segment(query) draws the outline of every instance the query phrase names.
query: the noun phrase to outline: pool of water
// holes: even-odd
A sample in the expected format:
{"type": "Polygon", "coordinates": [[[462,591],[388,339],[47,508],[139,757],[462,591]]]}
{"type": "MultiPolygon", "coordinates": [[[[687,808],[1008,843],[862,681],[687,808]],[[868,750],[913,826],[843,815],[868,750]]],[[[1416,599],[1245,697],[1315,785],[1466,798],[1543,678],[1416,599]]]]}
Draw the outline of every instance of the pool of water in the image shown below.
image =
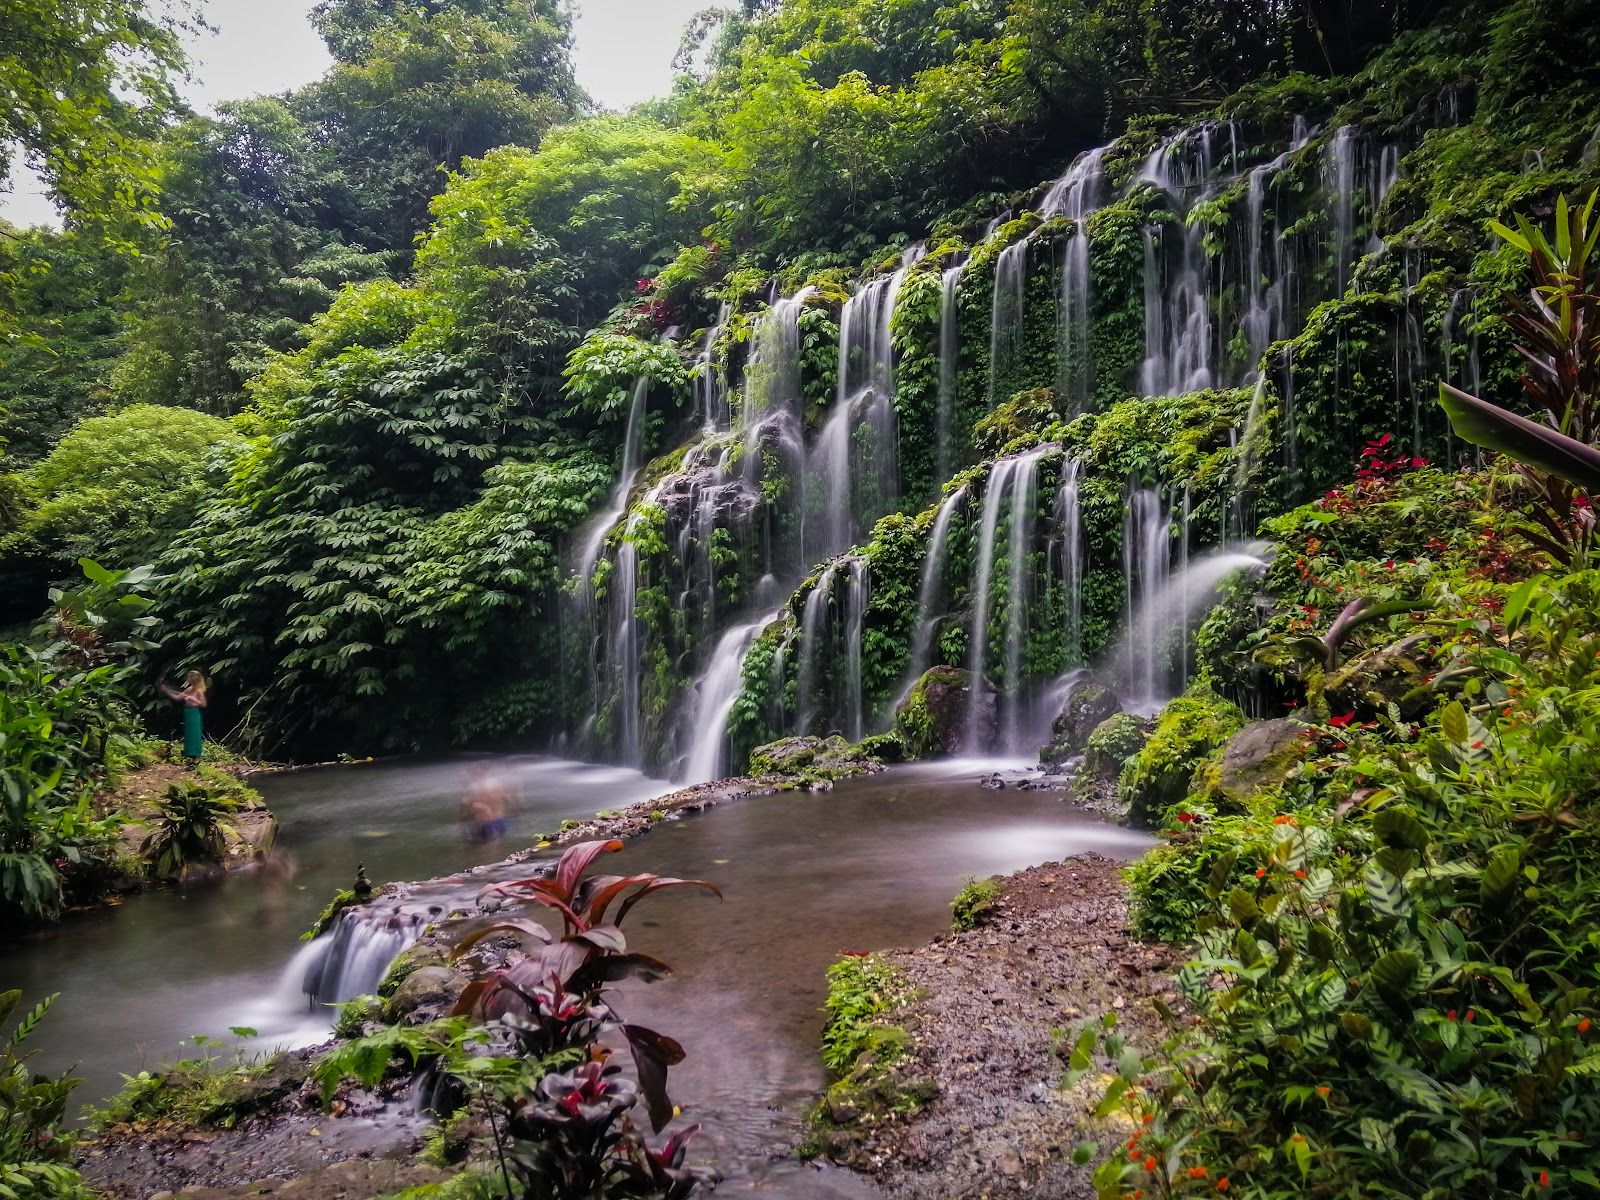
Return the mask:
{"type": "MultiPolygon", "coordinates": [[[[631,946],[672,963],[675,976],[653,985],[627,984],[614,1001],[623,1016],[678,1038],[689,1055],[669,1081],[685,1120],[705,1123],[693,1157],[717,1165],[728,1177],[719,1196],[757,1190],[764,1196],[816,1200],[874,1195],[868,1185],[846,1172],[808,1169],[785,1157],[801,1137],[805,1108],[825,1083],[818,1053],[827,967],[840,953],[919,944],[949,925],[949,902],[966,875],[981,877],[1088,851],[1128,860],[1142,854],[1149,839],[1066,807],[1057,793],[983,788],[979,779],[999,768],[1020,776],[1021,763],[960,761],[899,767],[822,792],[749,797],[663,824],[597,868],[708,879],[723,889],[723,900],[685,889],[662,892],[637,907],[627,919],[631,946]]],[[[566,816],[586,815],[661,793],[667,786],[632,772],[540,758],[489,759],[523,802],[511,836],[494,847],[467,843],[457,824],[457,800],[477,760],[457,759],[332,769],[265,779],[261,788],[284,823],[283,845],[295,858],[294,873],[281,884],[243,876],[203,890],[152,892],[109,911],[74,918],[0,956],[10,986],[64,995],[41,1034],[45,1070],[80,1064],[86,1100],[110,1094],[121,1072],[159,1063],[190,1033],[224,1037],[231,1024],[257,1028],[263,1042],[308,1042],[326,1034],[328,1015],[306,1010],[297,964],[309,953],[296,939],[334,889],[349,884],[359,859],[375,880],[444,875],[493,861],[566,816]]],[[[451,907],[469,903],[486,881],[481,875],[449,876],[414,892],[411,902],[451,907]]]]}

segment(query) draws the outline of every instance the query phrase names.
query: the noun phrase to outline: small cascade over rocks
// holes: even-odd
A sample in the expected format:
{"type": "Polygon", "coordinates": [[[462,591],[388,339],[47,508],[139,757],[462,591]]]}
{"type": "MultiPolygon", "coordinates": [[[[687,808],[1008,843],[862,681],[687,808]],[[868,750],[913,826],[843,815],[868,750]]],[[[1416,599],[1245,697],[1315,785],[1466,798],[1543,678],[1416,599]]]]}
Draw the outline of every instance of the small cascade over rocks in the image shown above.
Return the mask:
{"type": "Polygon", "coordinates": [[[339,1004],[358,996],[375,994],[387,970],[397,956],[417,940],[432,918],[424,909],[375,903],[347,908],[340,912],[333,928],[307,944],[286,968],[285,982],[295,984],[313,1007],[339,1004]]]}

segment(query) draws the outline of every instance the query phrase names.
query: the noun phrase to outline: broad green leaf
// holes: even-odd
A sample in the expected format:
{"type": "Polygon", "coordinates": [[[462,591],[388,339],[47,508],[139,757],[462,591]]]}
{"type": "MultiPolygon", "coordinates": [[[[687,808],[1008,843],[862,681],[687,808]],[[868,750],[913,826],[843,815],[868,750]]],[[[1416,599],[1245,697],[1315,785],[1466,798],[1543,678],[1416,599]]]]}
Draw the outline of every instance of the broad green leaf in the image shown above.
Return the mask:
{"type": "Polygon", "coordinates": [[[1441,710],[1440,715],[1441,730],[1448,739],[1460,745],[1466,744],[1470,735],[1470,728],[1465,710],[1459,701],[1453,701],[1441,710]]]}
{"type": "Polygon", "coordinates": [[[1553,475],[1587,491],[1600,493],[1600,450],[1474,397],[1441,382],[1440,404],[1444,407],[1456,435],[1473,444],[1508,456],[1518,462],[1553,475]]]}
{"type": "Polygon", "coordinates": [[[1391,846],[1419,851],[1426,849],[1432,840],[1425,827],[1411,812],[1399,807],[1388,807],[1379,812],[1373,822],[1374,830],[1391,846]]]}
{"type": "Polygon", "coordinates": [[[1516,847],[1508,847],[1498,852],[1485,867],[1480,882],[1480,901],[1487,908],[1501,904],[1507,897],[1517,882],[1520,863],[1520,853],[1516,847]]]}

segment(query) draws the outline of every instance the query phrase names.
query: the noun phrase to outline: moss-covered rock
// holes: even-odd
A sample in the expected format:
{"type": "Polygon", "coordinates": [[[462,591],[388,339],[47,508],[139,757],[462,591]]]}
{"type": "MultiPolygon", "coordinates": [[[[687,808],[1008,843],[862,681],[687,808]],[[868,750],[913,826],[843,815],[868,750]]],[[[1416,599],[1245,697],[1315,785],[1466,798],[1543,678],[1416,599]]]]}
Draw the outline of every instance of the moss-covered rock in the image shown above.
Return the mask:
{"type": "Polygon", "coordinates": [[[1415,720],[1431,709],[1435,697],[1419,688],[1423,679],[1434,671],[1428,651],[1436,640],[1429,634],[1417,634],[1390,645],[1366,652],[1324,678],[1322,691],[1330,710],[1340,713],[1356,711],[1383,712],[1392,704],[1398,709],[1403,720],[1415,720]]]}
{"type": "Polygon", "coordinates": [[[977,706],[977,730],[967,729],[972,713],[970,672],[947,666],[934,666],[922,675],[896,713],[896,726],[908,759],[923,759],[958,753],[970,739],[984,745],[992,743],[996,716],[995,696],[986,689],[977,706]]]}
{"type": "Polygon", "coordinates": [[[1053,723],[1051,742],[1040,751],[1040,761],[1047,764],[1059,763],[1086,750],[1091,733],[1122,709],[1121,698],[1106,684],[1094,679],[1086,679],[1071,688],[1064,701],[1062,710],[1053,723]]]}
{"type": "Polygon", "coordinates": [[[1084,771],[1097,777],[1112,778],[1118,776],[1128,761],[1142,750],[1149,737],[1149,723],[1133,714],[1116,711],[1091,731],[1084,745],[1084,771]]]}
{"type": "Polygon", "coordinates": [[[387,999],[391,997],[411,975],[426,967],[440,967],[449,968],[454,964],[451,948],[439,942],[419,941],[404,950],[389,967],[378,987],[378,995],[387,999]]]}
{"type": "Polygon", "coordinates": [[[1198,778],[1203,785],[1208,800],[1221,812],[1244,812],[1251,797],[1259,791],[1281,784],[1307,754],[1306,724],[1292,717],[1252,722],[1230,737],[1219,758],[1203,766],[1198,778]]]}
{"type": "Polygon", "coordinates": [[[446,966],[423,966],[409,974],[384,1004],[383,1013],[385,1020],[392,1023],[408,1020],[430,1019],[444,1014],[453,1004],[468,983],[466,976],[446,966]]]}
{"type": "Polygon", "coordinates": [[[840,778],[867,773],[875,768],[875,759],[863,746],[851,744],[840,735],[826,737],[800,736],[785,738],[756,748],[750,756],[750,774],[757,776],[781,776],[810,783],[827,782],[840,778]]]}
{"type": "Polygon", "coordinates": [[[1151,824],[1165,809],[1185,799],[1198,768],[1215,755],[1246,722],[1239,707],[1215,695],[1206,684],[1198,684],[1163,708],[1148,742],[1126,765],[1120,779],[1120,791],[1127,804],[1130,823],[1151,824]]]}

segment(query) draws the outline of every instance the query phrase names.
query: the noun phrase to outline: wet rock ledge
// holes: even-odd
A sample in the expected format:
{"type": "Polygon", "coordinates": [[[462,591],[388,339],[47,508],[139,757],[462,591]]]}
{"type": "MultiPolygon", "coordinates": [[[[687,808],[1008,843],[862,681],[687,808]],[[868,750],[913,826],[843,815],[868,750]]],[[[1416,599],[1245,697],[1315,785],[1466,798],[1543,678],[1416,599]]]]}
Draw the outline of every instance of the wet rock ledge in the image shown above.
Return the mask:
{"type": "Polygon", "coordinates": [[[903,998],[884,1019],[910,1033],[909,1057],[892,1068],[895,1078],[912,1081],[929,1100],[907,1117],[905,1103],[855,1112],[852,1106],[822,1105],[811,1148],[872,1177],[893,1200],[946,1200],[1032,1196],[1093,1198],[1089,1169],[1071,1165],[1073,1148],[1088,1137],[1115,1141],[1117,1131],[1093,1123],[1090,1113],[1104,1089],[1092,1076],[1067,1093],[1059,1085],[1067,1065],[1054,1048],[1081,1021],[1115,1010],[1123,1032],[1147,1047],[1160,1040],[1152,996],[1176,1001],[1171,977],[1183,955],[1167,947],[1140,942],[1127,931],[1127,902],[1120,864],[1092,854],[1028,869],[1003,879],[1005,890],[975,930],[941,935],[923,947],[878,955],[904,979],[903,998]]]}

